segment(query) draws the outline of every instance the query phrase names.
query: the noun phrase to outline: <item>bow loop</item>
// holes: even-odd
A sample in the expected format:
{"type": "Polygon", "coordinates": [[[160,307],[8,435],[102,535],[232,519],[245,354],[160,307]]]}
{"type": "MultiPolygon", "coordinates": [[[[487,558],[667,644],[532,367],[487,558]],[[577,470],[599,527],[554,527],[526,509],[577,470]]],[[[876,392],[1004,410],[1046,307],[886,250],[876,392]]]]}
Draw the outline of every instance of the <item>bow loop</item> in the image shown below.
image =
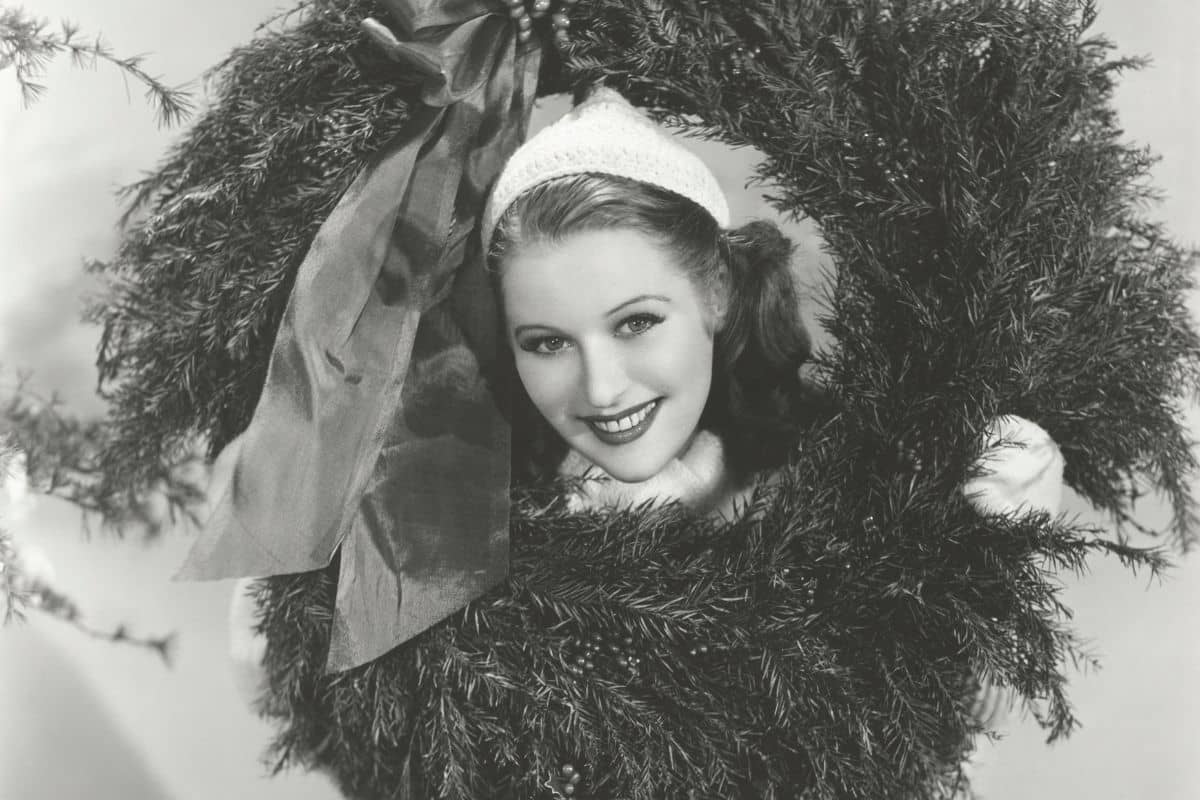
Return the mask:
{"type": "Polygon", "coordinates": [[[422,103],[432,107],[446,107],[478,91],[492,73],[498,56],[505,50],[504,44],[511,38],[511,23],[507,16],[495,13],[485,3],[473,2],[442,4],[394,0],[386,4],[408,39],[402,42],[389,27],[372,18],[363,19],[360,27],[389,57],[420,72],[425,78],[422,87],[422,103]],[[461,6],[455,15],[453,6],[461,6]]]}
{"type": "Polygon", "coordinates": [[[382,4],[408,37],[432,28],[461,24],[469,20],[489,14],[498,13],[499,0],[380,0],[382,4]]]}

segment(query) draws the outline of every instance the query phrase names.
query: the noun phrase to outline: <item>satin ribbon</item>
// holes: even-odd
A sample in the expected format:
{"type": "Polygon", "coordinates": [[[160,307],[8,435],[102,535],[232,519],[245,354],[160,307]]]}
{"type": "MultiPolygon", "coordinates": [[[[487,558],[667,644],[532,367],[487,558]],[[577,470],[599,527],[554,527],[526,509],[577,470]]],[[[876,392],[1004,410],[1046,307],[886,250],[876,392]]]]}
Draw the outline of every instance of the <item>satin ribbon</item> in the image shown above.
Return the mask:
{"type": "Polygon", "coordinates": [[[403,39],[371,19],[363,30],[405,69],[423,75],[421,101],[402,130],[371,158],[321,227],[301,265],[275,341],[265,385],[249,427],[218,456],[210,496],[212,513],[177,577],[203,579],[286,574],[323,568],[340,546],[339,577],[326,670],[339,671],[371,661],[462,607],[505,578],[508,559],[509,430],[482,375],[500,355],[498,315],[476,232],[488,189],[511,153],[524,140],[536,90],[540,50],[517,44],[513,25],[499,3],[480,0],[386,0],[403,39]]]}

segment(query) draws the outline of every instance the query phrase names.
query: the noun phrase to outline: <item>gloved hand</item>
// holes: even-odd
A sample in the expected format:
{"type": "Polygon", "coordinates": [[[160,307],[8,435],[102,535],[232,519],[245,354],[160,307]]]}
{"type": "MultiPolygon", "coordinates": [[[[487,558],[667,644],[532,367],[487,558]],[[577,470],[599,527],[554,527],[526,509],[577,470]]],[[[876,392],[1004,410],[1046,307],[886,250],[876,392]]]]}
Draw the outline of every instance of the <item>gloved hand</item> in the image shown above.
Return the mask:
{"type": "Polygon", "coordinates": [[[1035,423],[1015,415],[1005,415],[994,419],[985,433],[985,446],[979,462],[986,472],[963,483],[962,491],[972,505],[983,514],[1008,514],[1046,511],[1053,515],[1058,513],[1062,502],[1064,461],[1060,449],[1046,431],[1035,423]]]}
{"type": "MultiPolygon", "coordinates": [[[[1019,514],[1044,511],[1054,515],[1060,511],[1062,501],[1064,459],[1058,446],[1044,429],[1035,423],[1015,415],[1006,415],[994,419],[984,434],[984,448],[978,463],[985,471],[979,476],[964,482],[961,490],[975,509],[985,514],[1019,514]]],[[[972,711],[973,715],[989,729],[996,729],[1003,723],[1013,703],[1011,691],[992,685],[988,680],[981,680],[981,687],[972,711]]],[[[972,758],[966,765],[969,771],[972,764],[972,758]]]]}

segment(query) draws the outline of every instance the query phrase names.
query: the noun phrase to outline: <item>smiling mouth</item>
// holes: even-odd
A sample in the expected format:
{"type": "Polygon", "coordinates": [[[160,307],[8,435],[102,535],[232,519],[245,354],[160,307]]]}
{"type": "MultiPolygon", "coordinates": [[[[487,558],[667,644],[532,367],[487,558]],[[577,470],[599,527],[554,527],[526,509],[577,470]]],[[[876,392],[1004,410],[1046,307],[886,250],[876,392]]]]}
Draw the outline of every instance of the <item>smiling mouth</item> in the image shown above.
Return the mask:
{"type": "Polygon", "coordinates": [[[596,416],[584,418],[594,435],[606,444],[615,445],[628,443],[640,437],[650,426],[655,417],[660,404],[660,399],[655,399],[629,410],[621,416],[596,416]]]}

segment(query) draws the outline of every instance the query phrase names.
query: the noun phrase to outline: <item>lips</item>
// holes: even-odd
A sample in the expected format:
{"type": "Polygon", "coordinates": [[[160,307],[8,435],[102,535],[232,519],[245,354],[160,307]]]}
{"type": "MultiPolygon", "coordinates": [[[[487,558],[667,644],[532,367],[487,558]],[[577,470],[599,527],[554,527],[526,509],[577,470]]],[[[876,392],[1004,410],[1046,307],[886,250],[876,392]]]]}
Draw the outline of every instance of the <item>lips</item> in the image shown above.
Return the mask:
{"type": "Polygon", "coordinates": [[[626,444],[639,438],[650,426],[655,418],[660,405],[660,399],[657,398],[627,410],[618,415],[594,416],[584,418],[594,435],[603,442],[610,445],[626,444]]]}

